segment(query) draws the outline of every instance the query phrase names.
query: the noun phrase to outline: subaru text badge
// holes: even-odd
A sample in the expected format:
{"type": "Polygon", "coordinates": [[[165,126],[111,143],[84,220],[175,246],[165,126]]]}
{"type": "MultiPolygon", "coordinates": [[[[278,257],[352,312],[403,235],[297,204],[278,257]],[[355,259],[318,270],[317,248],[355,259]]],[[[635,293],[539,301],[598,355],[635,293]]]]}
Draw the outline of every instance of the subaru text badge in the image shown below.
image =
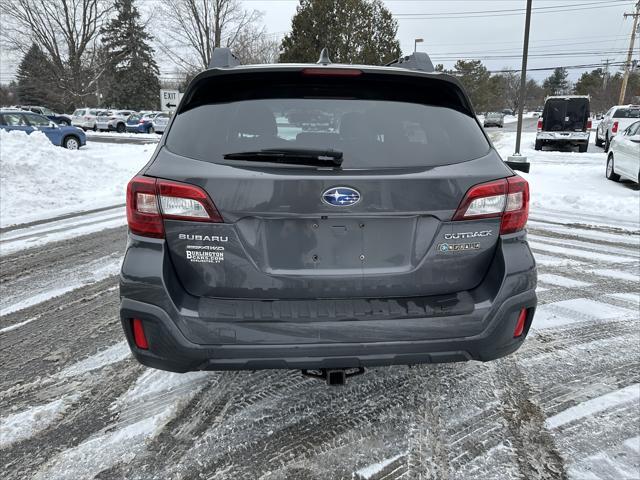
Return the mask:
{"type": "Polygon", "coordinates": [[[326,190],[322,195],[322,201],[327,204],[333,206],[352,206],[359,202],[361,198],[360,193],[356,190],[349,187],[344,187],[333,187],[326,190]]]}

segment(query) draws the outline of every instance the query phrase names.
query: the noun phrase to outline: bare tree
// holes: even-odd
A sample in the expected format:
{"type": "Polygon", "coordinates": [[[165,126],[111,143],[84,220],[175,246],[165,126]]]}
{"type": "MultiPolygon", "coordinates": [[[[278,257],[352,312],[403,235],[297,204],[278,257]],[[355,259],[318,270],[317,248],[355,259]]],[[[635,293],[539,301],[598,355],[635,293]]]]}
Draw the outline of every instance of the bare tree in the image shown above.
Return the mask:
{"type": "Polygon", "coordinates": [[[111,6],[109,0],[1,0],[0,11],[3,16],[2,42],[22,53],[26,52],[35,41],[48,55],[55,70],[55,75],[59,80],[58,86],[69,105],[77,104],[95,93],[96,83],[100,75],[100,69],[97,65],[96,44],[102,24],[110,12],[111,6]]]}
{"type": "Polygon", "coordinates": [[[238,0],[160,0],[161,15],[158,16],[164,19],[159,26],[163,31],[165,40],[159,47],[176,65],[189,72],[198,71],[208,66],[213,48],[223,46],[232,47],[241,46],[244,52],[254,52],[248,56],[254,57],[256,52],[263,50],[268,43],[264,29],[256,28],[256,24],[260,21],[261,13],[255,10],[251,11],[244,10],[238,0]]]}

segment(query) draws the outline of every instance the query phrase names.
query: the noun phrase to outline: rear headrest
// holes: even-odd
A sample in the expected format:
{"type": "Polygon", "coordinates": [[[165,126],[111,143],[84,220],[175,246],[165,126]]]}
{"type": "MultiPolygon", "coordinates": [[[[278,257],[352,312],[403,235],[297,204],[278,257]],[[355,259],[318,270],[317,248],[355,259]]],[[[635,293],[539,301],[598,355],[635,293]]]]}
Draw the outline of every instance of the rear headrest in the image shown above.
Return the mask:
{"type": "Polygon", "coordinates": [[[237,112],[234,123],[234,130],[240,134],[256,135],[261,136],[277,136],[277,125],[273,113],[265,106],[253,104],[241,106],[237,112]]]}

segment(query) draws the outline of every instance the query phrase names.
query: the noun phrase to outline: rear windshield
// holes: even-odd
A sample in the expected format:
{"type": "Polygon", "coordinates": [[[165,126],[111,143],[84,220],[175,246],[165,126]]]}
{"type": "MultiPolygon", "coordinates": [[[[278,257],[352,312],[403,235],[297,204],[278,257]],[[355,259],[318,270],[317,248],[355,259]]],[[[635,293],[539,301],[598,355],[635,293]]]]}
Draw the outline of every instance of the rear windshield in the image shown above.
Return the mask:
{"type": "Polygon", "coordinates": [[[617,109],[614,114],[612,118],[640,118],[640,108],[626,108],[622,109],[617,109]]]}
{"type": "Polygon", "coordinates": [[[196,94],[174,121],[167,139],[167,148],[177,154],[204,161],[220,162],[225,154],[229,153],[279,148],[310,149],[331,149],[343,152],[343,169],[433,166],[462,162],[486,155],[490,147],[475,119],[463,110],[459,99],[455,99],[455,92],[443,90],[427,93],[427,84],[422,91],[404,88],[374,89],[367,83],[347,85],[325,80],[321,86],[295,84],[278,86],[264,82],[269,87],[255,87],[249,92],[235,92],[214,86],[196,94]],[[216,95],[209,92],[226,92],[228,95],[216,95]],[[420,101],[433,99],[432,104],[420,101]]]}
{"type": "Polygon", "coordinates": [[[79,116],[84,115],[84,109],[79,109],[75,111],[74,110],[73,116],[79,116]]]}

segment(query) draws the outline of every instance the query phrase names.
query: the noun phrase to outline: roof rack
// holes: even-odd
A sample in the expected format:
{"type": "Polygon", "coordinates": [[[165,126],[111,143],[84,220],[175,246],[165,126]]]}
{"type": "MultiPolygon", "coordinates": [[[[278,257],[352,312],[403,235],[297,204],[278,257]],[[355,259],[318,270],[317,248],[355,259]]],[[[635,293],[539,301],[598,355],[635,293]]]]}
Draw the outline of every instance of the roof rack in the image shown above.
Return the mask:
{"type": "Polygon", "coordinates": [[[233,67],[237,66],[241,64],[239,59],[232,52],[230,48],[216,47],[212,50],[212,55],[209,63],[208,68],[226,68],[233,67]]]}
{"type": "Polygon", "coordinates": [[[392,66],[414,70],[418,70],[426,72],[433,72],[434,68],[433,64],[428,54],[421,52],[414,52],[413,54],[403,57],[388,63],[384,66],[392,66]]]}

